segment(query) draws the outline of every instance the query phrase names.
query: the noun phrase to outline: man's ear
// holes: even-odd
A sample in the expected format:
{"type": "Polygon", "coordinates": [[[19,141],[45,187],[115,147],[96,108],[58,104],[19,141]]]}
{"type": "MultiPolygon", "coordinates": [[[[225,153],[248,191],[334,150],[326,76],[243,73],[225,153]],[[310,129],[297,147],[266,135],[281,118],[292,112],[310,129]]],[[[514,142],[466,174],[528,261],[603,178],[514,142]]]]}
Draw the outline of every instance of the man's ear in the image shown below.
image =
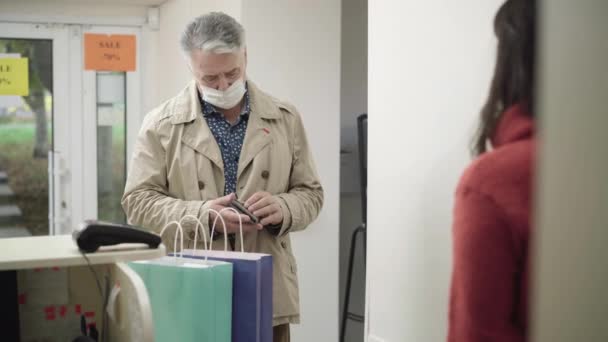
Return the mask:
{"type": "Polygon", "coordinates": [[[186,64],[189,71],[191,71],[191,73],[193,73],[192,60],[191,56],[188,53],[182,52],[182,56],[186,64]]]}

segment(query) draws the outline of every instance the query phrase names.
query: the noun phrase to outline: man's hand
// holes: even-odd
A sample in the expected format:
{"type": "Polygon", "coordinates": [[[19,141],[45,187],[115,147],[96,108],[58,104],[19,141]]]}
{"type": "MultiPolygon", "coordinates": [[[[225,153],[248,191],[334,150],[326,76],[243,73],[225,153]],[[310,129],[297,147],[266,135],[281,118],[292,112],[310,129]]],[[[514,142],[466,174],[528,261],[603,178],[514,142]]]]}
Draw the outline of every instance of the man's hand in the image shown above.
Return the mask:
{"type": "MultiPolygon", "coordinates": [[[[239,215],[242,221],[243,233],[255,230],[260,230],[264,227],[260,224],[254,224],[248,216],[243,214],[237,214],[231,210],[226,210],[220,214],[226,223],[226,228],[222,223],[221,219],[217,219],[215,227],[215,230],[222,233],[226,230],[226,233],[239,233],[239,215]]],[[[236,197],[233,193],[210,201],[210,208],[218,212],[225,208],[229,208],[231,203],[236,197]]],[[[212,227],[217,215],[217,214],[211,211],[209,214],[209,227],[212,227]]]]}
{"type": "Polygon", "coordinates": [[[283,215],[278,199],[267,192],[257,192],[250,197],[244,204],[247,209],[255,216],[261,219],[261,224],[262,226],[283,224],[283,215]]]}

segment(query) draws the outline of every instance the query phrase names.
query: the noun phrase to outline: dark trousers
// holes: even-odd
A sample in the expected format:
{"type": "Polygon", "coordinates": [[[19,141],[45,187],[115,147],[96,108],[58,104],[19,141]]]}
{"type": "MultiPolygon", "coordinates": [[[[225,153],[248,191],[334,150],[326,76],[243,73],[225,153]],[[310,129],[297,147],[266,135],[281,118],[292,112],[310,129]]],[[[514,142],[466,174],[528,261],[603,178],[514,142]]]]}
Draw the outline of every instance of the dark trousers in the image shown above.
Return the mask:
{"type": "Polygon", "coordinates": [[[282,325],[274,326],[273,329],[273,342],[290,342],[290,325],[288,324],[284,324],[282,325]]]}

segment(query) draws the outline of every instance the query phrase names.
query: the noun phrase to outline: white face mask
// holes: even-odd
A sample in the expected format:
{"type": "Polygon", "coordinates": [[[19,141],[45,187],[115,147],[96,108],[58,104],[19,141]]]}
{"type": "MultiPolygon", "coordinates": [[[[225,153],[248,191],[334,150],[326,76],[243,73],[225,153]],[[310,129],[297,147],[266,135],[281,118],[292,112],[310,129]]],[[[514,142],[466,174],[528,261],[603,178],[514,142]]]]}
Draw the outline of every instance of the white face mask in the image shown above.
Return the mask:
{"type": "Polygon", "coordinates": [[[241,77],[228,88],[224,91],[219,90],[200,85],[199,86],[199,90],[201,91],[204,101],[216,107],[224,109],[230,109],[236,106],[240,102],[244,95],[246,91],[245,83],[241,77]]]}

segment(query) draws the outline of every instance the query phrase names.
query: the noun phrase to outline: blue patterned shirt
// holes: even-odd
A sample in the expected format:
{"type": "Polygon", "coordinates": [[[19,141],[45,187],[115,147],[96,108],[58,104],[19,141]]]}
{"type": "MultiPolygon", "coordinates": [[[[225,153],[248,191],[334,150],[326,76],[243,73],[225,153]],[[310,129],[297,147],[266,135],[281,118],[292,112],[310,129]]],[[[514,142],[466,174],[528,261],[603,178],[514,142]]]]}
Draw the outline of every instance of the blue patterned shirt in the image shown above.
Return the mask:
{"type": "Polygon", "coordinates": [[[245,99],[245,103],[242,109],[240,116],[235,124],[232,124],[224,118],[223,114],[217,110],[214,106],[200,99],[203,115],[220,149],[224,165],[224,172],[225,182],[224,195],[236,192],[238,164],[244,140],[250,112],[250,104],[248,90],[244,94],[245,99]]]}

